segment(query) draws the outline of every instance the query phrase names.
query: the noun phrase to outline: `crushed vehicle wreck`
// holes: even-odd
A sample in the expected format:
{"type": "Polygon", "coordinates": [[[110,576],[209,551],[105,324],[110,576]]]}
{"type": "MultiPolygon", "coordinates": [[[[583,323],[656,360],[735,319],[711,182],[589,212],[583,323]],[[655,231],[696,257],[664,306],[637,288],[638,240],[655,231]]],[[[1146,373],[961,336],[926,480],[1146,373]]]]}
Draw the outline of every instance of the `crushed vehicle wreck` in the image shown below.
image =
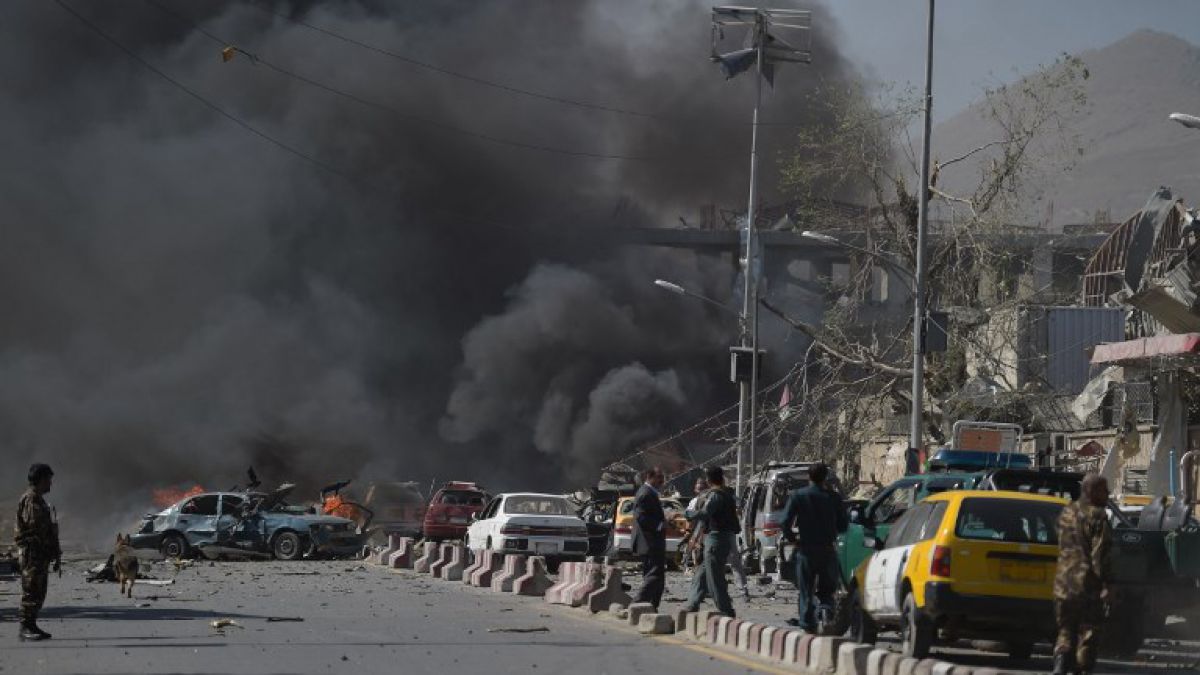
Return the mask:
{"type": "Polygon", "coordinates": [[[361,553],[367,534],[358,530],[354,521],[336,516],[315,514],[306,508],[286,505],[284,499],[296,486],[284,484],[272,492],[208,492],[188,497],[157,513],[144,516],[142,527],[132,537],[133,548],[158,550],[164,557],[177,558],[199,555],[213,559],[220,557],[274,558],[280,560],[295,560],[308,556],[350,557],[361,553]]]}

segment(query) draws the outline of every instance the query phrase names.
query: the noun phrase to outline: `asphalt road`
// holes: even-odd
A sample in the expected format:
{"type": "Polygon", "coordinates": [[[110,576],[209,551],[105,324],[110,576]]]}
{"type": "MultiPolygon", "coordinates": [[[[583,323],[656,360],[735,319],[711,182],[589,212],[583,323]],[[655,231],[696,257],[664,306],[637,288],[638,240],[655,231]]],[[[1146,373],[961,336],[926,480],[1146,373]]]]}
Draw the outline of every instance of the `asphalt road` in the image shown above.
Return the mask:
{"type": "Polygon", "coordinates": [[[483,673],[610,673],[699,674],[759,671],[754,663],[672,637],[644,637],[615,621],[601,621],[574,610],[404,573],[391,572],[354,561],[282,563],[200,563],[179,572],[162,563],[148,570],[153,576],[176,579],[172,586],[136,586],[133,600],[119,597],[116,583],[88,584],[83,580],[86,560],[66,564],[62,580],[52,577],[50,594],[41,624],[55,639],[39,643],[19,643],[15,615],[20,585],[14,580],[0,581],[0,672],[25,674],[124,673],[483,673]],[[216,630],[210,622],[228,617],[239,625],[216,630]]]}

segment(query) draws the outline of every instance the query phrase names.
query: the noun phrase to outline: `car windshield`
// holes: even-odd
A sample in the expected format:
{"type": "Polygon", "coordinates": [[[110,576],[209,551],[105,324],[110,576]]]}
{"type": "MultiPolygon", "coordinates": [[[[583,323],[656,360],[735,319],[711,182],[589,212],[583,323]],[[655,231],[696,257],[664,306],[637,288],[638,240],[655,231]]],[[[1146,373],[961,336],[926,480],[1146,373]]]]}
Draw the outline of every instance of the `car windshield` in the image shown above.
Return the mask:
{"type": "Polygon", "coordinates": [[[448,490],[442,492],[438,500],[440,504],[468,506],[482,506],[484,502],[484,497],[482,493],[474,491],[452,490],[448,490]]]}
{"type": "Polygon", "coordinates": [[[956,537],[967,539],[1057,545],[1057,520],[1064,505],[1059,503],[1010,499],[970,498],[962,500],[956,527],[956,537]]]}
{"type": "Polygon", "coordinates": [[[573,511],[565,499],[551,496],[523,496],[519,495],[509,497],[504,501],[504,513],[511,514],[559,515],[573,515],[573,511]]]}

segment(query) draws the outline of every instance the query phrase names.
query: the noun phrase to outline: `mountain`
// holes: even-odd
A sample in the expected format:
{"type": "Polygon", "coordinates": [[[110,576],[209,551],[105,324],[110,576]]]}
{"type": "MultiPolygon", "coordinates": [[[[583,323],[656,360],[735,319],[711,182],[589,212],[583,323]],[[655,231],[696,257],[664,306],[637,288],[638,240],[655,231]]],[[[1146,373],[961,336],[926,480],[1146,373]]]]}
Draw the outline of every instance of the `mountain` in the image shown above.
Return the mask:
{"type": "MultiPolygon", "coordinates": [[[[1200,49],[1177,36],[1155,31],[1140,30],[1108,46],[1080,54],[1090,74],[1084,85],[1088,98],[1087,110],[1071,126],[1082,142],[1084,153],[1073,170],[1046,177],[1046,196],[1030,210],[1053,231],[1066,225],[1092,222],[1096,211],[1109,211],[1110,220],[1120,222],[1141,207],[1158,186],[1167,185],[1188,204],[1200,204],[1200,130],[1188,129],[1166,119],[1174,111],[1200,115],[1200,49]]],[[[933,158],[945,161],[997,138],[997,134],[983,118],[978,103],[936,126],[933,133],[933,158]]],[[[966,162],[943,173],[941,185],[952,190],[968,190],[978,175],[978,167],[966,162]]]]}

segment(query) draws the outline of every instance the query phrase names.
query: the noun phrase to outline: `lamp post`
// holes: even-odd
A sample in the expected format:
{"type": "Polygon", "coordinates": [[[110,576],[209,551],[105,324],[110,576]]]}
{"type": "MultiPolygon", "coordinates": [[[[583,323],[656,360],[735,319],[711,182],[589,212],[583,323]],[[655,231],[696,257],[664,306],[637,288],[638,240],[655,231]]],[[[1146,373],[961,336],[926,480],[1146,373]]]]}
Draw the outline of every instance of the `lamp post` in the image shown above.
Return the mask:
{"type": "Polygon", "coordinates": [[[933,48],[935,0],[928,0],[927,35],[923,116],[923,140],[920,170],[914,294],[913,349],[913,373],[909,447],[906,456],[906,474],[919,472],[919,454],[923,446],[923,430],[924,364],[926,321],[926,241],[928,225],[928,208],[930,161],[931,114],[933,100],[932,89],[933,48]]]}

